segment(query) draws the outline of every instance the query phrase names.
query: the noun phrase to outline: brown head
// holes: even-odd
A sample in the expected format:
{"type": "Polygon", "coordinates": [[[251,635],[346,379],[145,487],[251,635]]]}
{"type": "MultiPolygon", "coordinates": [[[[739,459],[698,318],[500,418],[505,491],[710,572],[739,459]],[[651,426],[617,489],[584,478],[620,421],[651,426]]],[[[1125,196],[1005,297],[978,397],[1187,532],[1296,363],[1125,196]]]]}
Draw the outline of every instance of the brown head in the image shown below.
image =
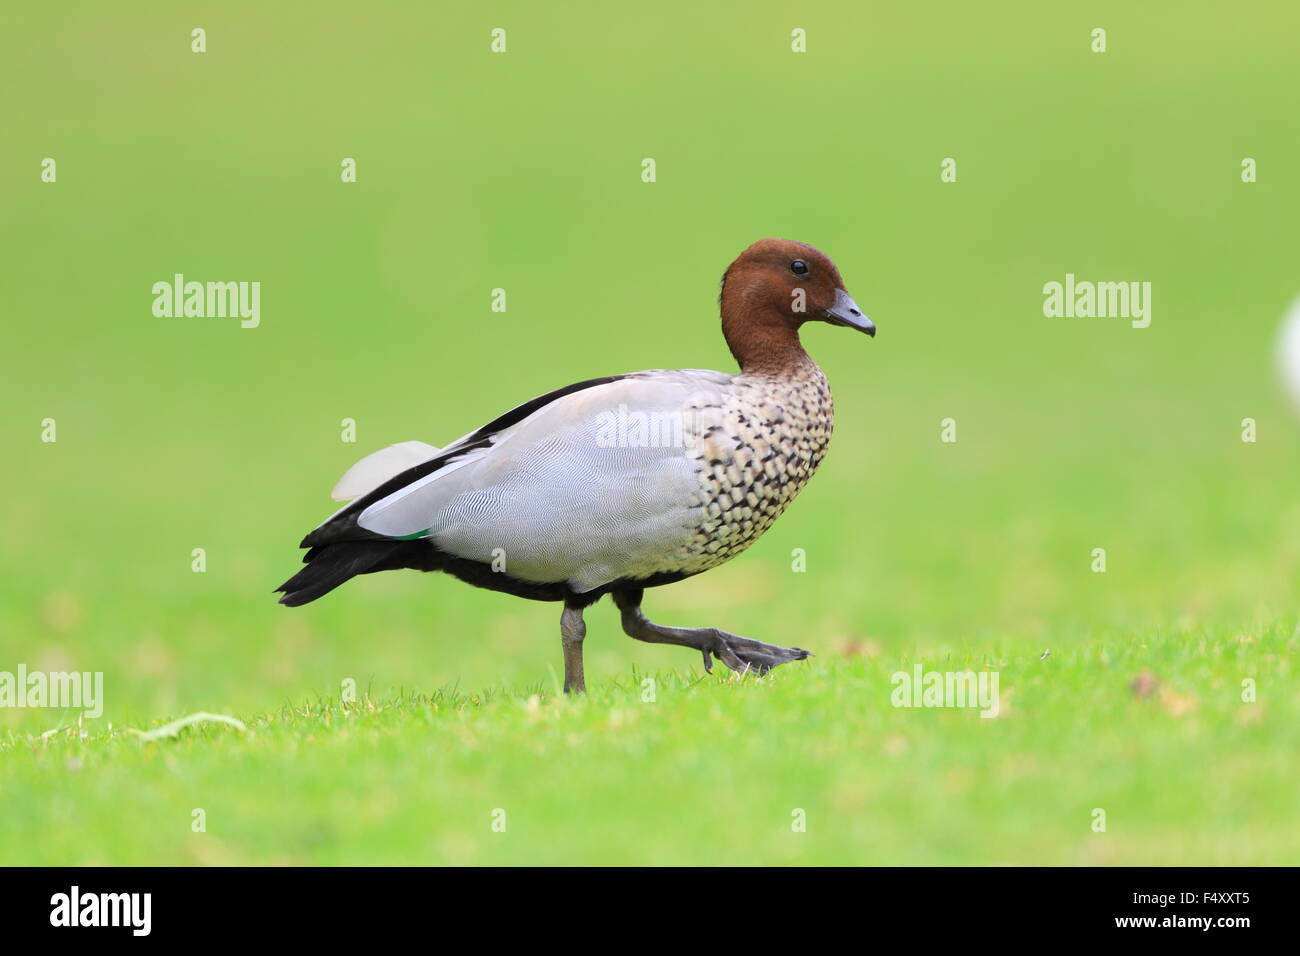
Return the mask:
{"type": "Polygon", "coordinates": [[[795,240],[762,239],[748,247],[729,267],[723,277],[720,299],[723,331],[730,350],[744,371],[786,371],[804,357],[797,330],[807,321],[823,321],[875,335],[875,327],[848,294],[838,270],[829,257],[813,247],[795,240]]]}

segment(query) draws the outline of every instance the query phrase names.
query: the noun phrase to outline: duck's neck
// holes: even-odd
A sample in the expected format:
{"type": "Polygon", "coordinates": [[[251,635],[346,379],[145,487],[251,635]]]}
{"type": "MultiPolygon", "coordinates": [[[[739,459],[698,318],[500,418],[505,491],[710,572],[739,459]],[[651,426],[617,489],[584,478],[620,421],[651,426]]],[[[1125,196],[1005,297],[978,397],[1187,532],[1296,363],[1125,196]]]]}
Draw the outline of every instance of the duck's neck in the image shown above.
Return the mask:
{"type": "Polygon", "coordinates": [[[722,325],[728,347],[744,374],[772,376],[796,376],[809,366],[816,366],[802,347],[797,330],[791,327],[777,314],[766,316],[748,311],[737,315],[724,315],[722,325]]]}

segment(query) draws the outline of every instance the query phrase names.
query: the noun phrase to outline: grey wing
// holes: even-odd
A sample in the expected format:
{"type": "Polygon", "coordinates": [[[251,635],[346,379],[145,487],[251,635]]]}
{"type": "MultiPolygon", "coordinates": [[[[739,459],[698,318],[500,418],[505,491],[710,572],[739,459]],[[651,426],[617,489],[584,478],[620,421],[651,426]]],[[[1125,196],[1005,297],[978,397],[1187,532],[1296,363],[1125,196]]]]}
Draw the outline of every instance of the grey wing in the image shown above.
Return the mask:
{"type": "Polygon", "coordinates": [[[699,491],[695,447],[720,407],[720,390],[731,379],[720,372],[645,372],[561,397],[494,436],[489,446],[473,449],[436,471],[368,505],[357,517],[357,525],[373,533],[394,538],[428,537],[442,552],[490,564],[518,579],[540,582],[566,582],[581,592],[623,577],[645,577],[668,569],[699,523],[699,491]]]}

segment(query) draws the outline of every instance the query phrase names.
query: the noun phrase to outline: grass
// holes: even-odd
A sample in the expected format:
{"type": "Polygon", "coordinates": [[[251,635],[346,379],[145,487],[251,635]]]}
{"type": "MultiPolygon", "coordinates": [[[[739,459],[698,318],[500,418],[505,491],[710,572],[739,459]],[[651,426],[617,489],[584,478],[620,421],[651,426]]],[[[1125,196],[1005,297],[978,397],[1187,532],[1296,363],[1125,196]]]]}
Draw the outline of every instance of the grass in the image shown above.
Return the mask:
{"type": "Polygon", "coordinates": [[[79,734],[75,726],[40,740],[13,735],[0,747],[0,783],[10,797],[0,827],[9,862],[232,864],[578,864],[1150,864],[1294,864],[1300,857],[1293,762],[1297,722],[1293,634],[1267,628],[1258,634],[1175,633],[1104,636],[1042,658],[1036,644],[951,652],[919,660],[928,669],[996,668],[1001,680],[1001,713],[985,720],[972,710],[891,707],[891,673],[914,663],[859,646],[760,679],[708,677],[679,671],[603,682],[585,699],[566,699],[549,688],[434,693],[303,703],[251,718],[246,733],[215,725],[193,726],[172,740],[143,743],[122,727],[79,734]],[[1242,703],[1240,677],[1263,673],[1256,703],[1242,703]],[[205,833],[191,830],[194,809],[205,811],[205,833]],[[1105,810],[1105,833],[1092,830],[1095,808],[1105,810]],[[791,827],[800,810],[807,829],[791,827]],[[504,833],[492,827],[504,809],[504,833]]]}
{"type": "Polygon", "coordinates": [[[0,166],[7,244],[0,436],[6,492],[0,560],[0,668],[103,672],[104,716],[0,707],[0,863],[489,862],[1298,863],[1296,636],[1300,598],[1300,421],[1277,387],[1273,356],[1282,311],[1297,297],[1292,214],[1300,205],[1294,3],[1180,4],[1175,12],[1100,1],[1086,15],[1020,4],[749,4],[744,17],[697,5],[470,8],[392,3],[276,8],[236,2],[186,8],[143,0],[112,8],[30,6],[0,38],[0,80],[26,94],[9,109],[0,166]],[[734,254],[766,234],[807,240],[829,252],[881,333],[875,340],[820,326],[804,337],[835,389],[837,425],[826,463],[787,514],[736,562],[646,596],[649,617],[813,649],[818,656],[759,680],[701,676],[695,654],[629,641],[606,601],[588,612],[587,700],[558,698],[558,610],[414,573],[368,576],[301,610],[278,608],[270,591],[297,567],[297,540],[333,509],[327,490],[356,458],[413,437],[441,445],[538,393],[584,378],[653,367],[732,368],[716,324],[717,279],[734,254]],[[891,707],[891,674],[924,667],[999,671],[1003,713],[891,707]],[[261,281],[262,324],[152,316],[152,285],[179,272],[195,280],[261,281]],[[1152,282],[1152,323],[1044,317],[1040,290],[1064,277],[1152,282]],[[197,712],[231,715],[248,729],[197,723],[156,741],[137,735],[197,712]],[[510,52],[488,52],[489,30],[505,24],[510,52]],[[189,52],[193,27],[206,26],[209,53],[189,52]],[[808,30],[808,53],[790,53],[791,28],[808,30]],[[358,182],[339,182],[341,158],[357,158],[358,182]],[[1240,181],[1242,157],[1258,160],[1258,182],[1240,181]],[[39,181],[45,156],[58,159],[57,183],[39,181]],[[1109,31],[1105,55],[1088,49],[1096,26],[1109,31]],[[957,183],[939,181],[944,157],[958,160],[957,183]],[[641,182],[642,158],[657,159],[658,181],[641,182]],[[496,287],[508,290],[508,312],[490,311],[496,287]]]}

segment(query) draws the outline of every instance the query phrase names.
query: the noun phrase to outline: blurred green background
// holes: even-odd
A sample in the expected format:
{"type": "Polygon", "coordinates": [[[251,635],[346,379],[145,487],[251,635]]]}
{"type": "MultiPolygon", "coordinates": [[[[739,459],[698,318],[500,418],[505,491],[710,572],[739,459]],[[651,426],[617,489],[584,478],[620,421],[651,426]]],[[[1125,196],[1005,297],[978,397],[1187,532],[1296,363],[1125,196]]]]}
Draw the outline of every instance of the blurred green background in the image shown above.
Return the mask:
{"type": "MultiPolygon", "coordinates": [[[[717,280],[736,253],[763,235],[802,239],[828,252],[881,332],[875,341],[818,325],[803,336],[837,396],[837,429],[828,459],[797,505],[741,560],[648,596],[647,613],[667,623],[706,624],[820,653],[804,671],[782,674],[779,690],[865,652],[887,672],[912,654],[1071,652],[1103,638],[1136,647],[1157,631],[1173,643],[1261,641],[1218,680],[1257,676],[1275,701],[1252,731],[1272,761],[1297,743],[1291,663],[1300,581],[1300,421],[1279,390],[1273,353],[1281,316],[1300,288],[1294,232],[1300,200],[1296,5],[1284,3],[1094,3],[1081,10],[1007,3],[650,4],[131,4],[13,8],[0,47],[7,103],[0,166],[6,313],[0,425],[8,495],[0,569],[0,666],[105,671],[105,723],[135,725],[200,709],[250,715],[336,694],[347,677],[374,695],[508,686],[552,693],[559,663],[558,610],[413,572],[364,577],[303,610],[281,609],[269,592],[299,565],[298,538],[334,509],[327,492],[350,463],[376,448],[413,437],[441,445],[527,398],[580,378],[653,367],[732,368],[717,325],[717,280]],[[1154,321],[1143,330],[1122,319],[1045,319],[1041,287],[1070,272],[1082,279],[1151,281],[1154,321]],[[221,318],[154,318],[151,285],[181,271],[188,279],[262,282],[260,328],[221,318]],[[507,29],[507,53],[489,52],[492,28],[507,29]],[[1240,181],[1242,158],[1258,160],[1258,183],[1240,181]],[[958,442],[940,443],[941,419],[957,420],[958,442]],[[358,182],[339,182],[344,157],[357,159],[358,182]],[[1107,573],[1090,572],[1092,548],[1107,549],[1107,573]],[[940,183],[943,158],[957,159],[957,183],[940,183]],[[793,548],[807,549],[807,573],[790,573],[793,548]],[[807,53],[790,52],[791,29],[807,30],[807,53]],[[42,158],[57,160],[58,182],[40,182],[42,158]],[[192,28],[207,30],[207,53],[190,52],[192,28]],[[207,573],[191,573],[191,549],[206,549],[207,573]],[[42,419],[57,420],[57,443],[41,443],[42,419]],[[1107,52],[1089,50],[1094,27],[1107,29],[1107,52]],[[507,313],[489,310],[495,287],[508,291],[507,313]],[[657,183],[641,182],[642,158],[656,159],[657,183]],[[356,444],[340,440],[342,419],[357,420],[356,444]],[[1240,440],[1245,417],[1258,422],[1258,442],[1240,440]]],[[[23,742],[59,725],[59,712],[0,710],[12,744],[0,804],[32,840],[67,784],[63,764],[23,742]]],[[[683,651],[630,642],[606,603],[588,613],[588,682],[696,665],[683,651]]],[[[73,800],[149,803],[144,781],[82,779],[73,800]]],[[[1294,812],[1296,782],[1284,774],[1259,794],[1259,814],[1294,812]]],[[[1211,721],[1184,766],[1203,771],[1230,747],[1211,721]]],[[[39,839],[0,847],[7,860],[81,861],[76,850],[42,851],[39,839]]],[[[402,856],[333,851],[287,849],[280,858],[361,862],[402,856]]],[[[946,809],[977,821],[1026,810],[953,799],[946,809]]],[[[1267,829],[1255,848],[1297,853],[1295,829],[1267,829]]],[[[876,710],[887,705],[887,683],[877,696],[841,695],[827,706],[876,710]]],[[[254,831],[222,860],[259,860],[254,831]]],[[[1133,794],[1188,782],[1136,780],[1133,794]]],[[[999,859],[977,845],[958,862],[999,859]]],[[[108,841],[90,859],[122,859],[108,841]]],[[[1132,718],[1109,712],[1108,734],[1132,718]]]]}

